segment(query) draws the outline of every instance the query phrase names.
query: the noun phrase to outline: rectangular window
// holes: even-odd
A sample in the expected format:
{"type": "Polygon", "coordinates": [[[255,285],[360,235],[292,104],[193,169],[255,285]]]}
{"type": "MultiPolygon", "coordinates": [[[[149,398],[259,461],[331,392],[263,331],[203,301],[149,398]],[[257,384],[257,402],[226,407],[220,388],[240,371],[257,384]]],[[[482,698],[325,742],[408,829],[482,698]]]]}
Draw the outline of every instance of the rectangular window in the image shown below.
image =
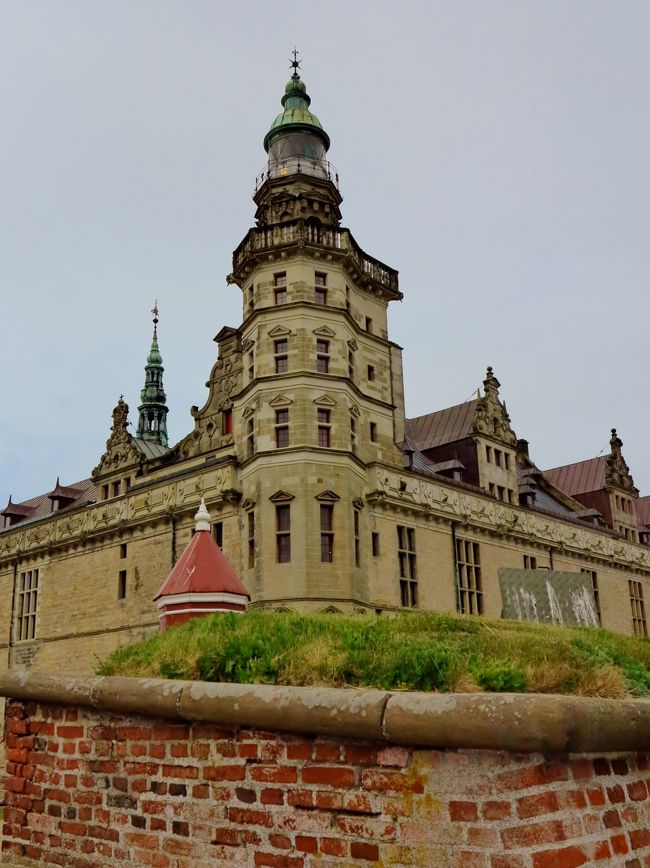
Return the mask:
{"type": "Polygon", "coordinates": [[[254,379],[254,355],[252,351],[248,353],[248,371],[249,379],[252,380],[254,379]]]}
{"type": "Polygon", "coordinates": [[[321,556],[321,562],[325,562],[329,563],[333,562],[333,543],[334,539],[333,526],[333,505],[329,504],[320,504],[320,534],[321,556]]]}
{"type": "Polygon", "coordinates": [[[501,467],[501,459],[502,453],[499,449],[494,449],[494,463],[495,463],[497,467],[501,467]]]}
{"type": "Polygon", "coordinates": [[[524,567],[525,569],[536,570],[537,568],[537,560],[535,556],[523,555],[524,567]]]}
{"type": "Polygon", "coordinates": [[[248,513],[247,524],[248,522],[248,567],[250,568],[254,566],[255,562],[255,512],[253,510],[248,513]]]}
{"type": "Polygon", "coordinates": [[[112,496],[115,497],[119,496],[120,494],[121,489],[121,485],[120,481],[116,481],[112,483],[112,496]]]}
{"type": "Polygon", "coordinates": [[[254,286],[252,283],[248,292],[249,308],[250,312],[253,312],[255,307],[254,296],[254,286]]]}
{"type": "Polygon", "coordinates": [[[219,548],[223,548],[223,522],[215,522],[212,527],[213,536],[219,548]]]}
{"type": "Polygon", "coordinates": [[[19,574],[17,608],[18,613],[17,634],[18,640],[27,640],[35,638],[36,616],[38,604],[39,569],[34,569],[19,574]]]}
{"type": "Polygon", "coordinates": [[[480,561],[479,544],[463,539],[456,539],[456,548],[457,591],[458,595],[457,604],[458,611],[464,614],[470,614],[479,615],[483,613],[483,596],[480,561]]]}
{"type": "Polygon", "coordinates": [[[319,339],[316,343],[316,350],[317,354],[316,361],[316,369],[318,373],[328,374],[329,370],[329,341],[319,339]]]}
{"type": "Polygon", "coordinates": [[[397,526],[398,544],[398,557],[400,580],[401,607],[414,607],[418,606],[417,589],[416,555],[415,548],[415,532],[414,528],[401,526],[397,526]]]}
{"type": "Polygon", "coordinates": [[[327,301],[327,277],[326,273],[315,272],[315,303],[325,305],[327,301]]]}
{"type": "Polygon", "coordinates": [[[109,485],[105,483],[102,487],[102,500],[107,500],[109,497],[109,485]]]}
{"type": "Polygon", "coordinates": [[[356,418],[352,415],[350,415],[350,443],[352,452],[356,452],[357,443],[356,442],[356,418]]]}
{"type": "Polygon", "coordinates": [[[486,459],[488,463],[492,463],[492,447],[488,445],[486,445],[486,459]]]}
{"type": "Polygon", "coordinates": [[[373,557],[377,557],[380,555],[379,532],[371,532],[371,548],[373,557]]]}
{"type": "Polygon", "coordinates": [[[373,322],[371,318],[366,316],[365,319],[365,330],[370,333],[372,333],[372,328],[373,322]]]}
{"type": "Polygon", "coordinates": [[[598,581],[597,572],[588,568],[581,568],[581,572],[589,576],[591,581],[591,585],[594,599],[595,608],[598,624],[602,626],[602,621],[600,605],[598,581]]]}
{"type": "Polygon", "coordinates": [[[510,454],[504,451],[503,455],[504,459],[504,463],[506,470],[510,470],[510,454]]]}
{"type": "Polygon", "coordinates": [[[349,350],[348,355],[348,374],[350,379],[354,379],[354,354],[353,350],[349,350]]]}
{"type": "Polygon", "coordinates": [[[247,421],[247,457],[252,457],[255,452],[254,424],[253,417],[247,421]]]}
{"type": "Polygon", "coordinates": [[[287,563],[291,561],[290,526],[290,505],[276,505],[276,536],[277,558],[277,563],[287,563]]]}
{"type": "Polygon", "coordinates": [[[285,304],[287,301],[286,272],[282,272],[274,274],[275,300],[275,304],[278,305],[285,304]]]}
{"type": "Polygon", "coordinates": [[[371,421],[369,427],[370,438],[371,442],[377,442],[377,424],[371,421]]]}
{"type": "Polygon", "coordinates": [[[355,566],[360,568],[360,514],[359,510],[355,508],[353,511],[354,544],[355,558],[355,566]]]}
{"type": "Polygon", "coordinates": [[[324,448],[330,448],[330,411],[326,409],[318,409],[317,413],[318,425],[318,446],[324,448]]]}
{"type": "Polygon", "coordinates": [[[497,486],[498,495],[498,499],[503,502],[506,498],[505,491],[505,487],[501,486],[497,486]]]}
{"type": "Polygon", "coordinates": [[[368,365],[367,370],[367,375],[368,381],[374,381],[375,379],[375,370],[374,366],[370,365],[368,365]]]}
{"type": "Polygon", "coordinates": [[[127,590],[127,570],[120,570],[118,577],[118,590],[117,592],[118,600],[122,600],[126,598],[127,590]]]}
{"type": "Polygon", "coordinates": [[[276,448],[285,448],[289,446],[289,413],[288,409],[276,411],[275,425],[276,441],[276,448]]]}
{"type": "Polygon", "coordinates": [[[648,633],[645,612],[642,583],[639,581],[629,580],[628,584],[632,615],[633,628],[635,636],[647,637],[648,633]]]}
{"type": "Polygon", "coordinates": [[[232,410],[224,410],[222,416],[222,429],[223,435],[231,435],[233,430],[233,417],[232,410]]]}
{"type": "Polygon", "coordinates": [[[288,339],[283,339],[274,341],[275,373],[286,373],[288,370],[288,339]]]}
{"type": "Polygon", "coordinates": [[[120,546],[120,559],[123,559],[127,557],[127,543],[121,543],[120,546]]]}

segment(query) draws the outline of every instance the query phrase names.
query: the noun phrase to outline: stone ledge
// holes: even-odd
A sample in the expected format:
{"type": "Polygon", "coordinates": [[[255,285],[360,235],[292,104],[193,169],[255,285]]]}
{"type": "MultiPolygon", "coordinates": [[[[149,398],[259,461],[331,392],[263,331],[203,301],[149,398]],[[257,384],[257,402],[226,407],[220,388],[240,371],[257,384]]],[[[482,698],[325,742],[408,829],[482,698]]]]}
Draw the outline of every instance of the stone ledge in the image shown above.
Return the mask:
{"type": "Polygon", "coordinates": [[[0,675],[0,696],[26,701],[86,706],[121,713],[189,721],[208,721],[224,727],[245,727],[433,748],[498,750],[519,752],[580,753],[629,751],[650,752],[650,700],[614,700],[538,694],[448,694],[349,689],[213,683],[115,677],[69,677],[23,672],[0,675]]]}

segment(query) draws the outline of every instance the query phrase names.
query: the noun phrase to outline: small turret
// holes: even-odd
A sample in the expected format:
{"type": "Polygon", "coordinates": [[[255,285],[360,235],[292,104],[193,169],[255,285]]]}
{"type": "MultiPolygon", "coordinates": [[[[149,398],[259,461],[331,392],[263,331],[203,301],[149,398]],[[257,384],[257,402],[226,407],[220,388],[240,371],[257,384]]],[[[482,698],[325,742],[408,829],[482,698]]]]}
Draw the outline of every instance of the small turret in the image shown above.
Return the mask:
{"type": "Polygon", "coordinates": [[[141,392],[141,404],[139,408],[139,415],[138,426],[136,435],[138,439],[157,443],[164,447],[168,446],[168,439],[166,421],[168,410],[166,403],[166,396],[163,386],[163,366],[157,338],[158,310],[157,302],[152,310],[154,327],[152,341],[145,368],[145,385],[141,392]]]}

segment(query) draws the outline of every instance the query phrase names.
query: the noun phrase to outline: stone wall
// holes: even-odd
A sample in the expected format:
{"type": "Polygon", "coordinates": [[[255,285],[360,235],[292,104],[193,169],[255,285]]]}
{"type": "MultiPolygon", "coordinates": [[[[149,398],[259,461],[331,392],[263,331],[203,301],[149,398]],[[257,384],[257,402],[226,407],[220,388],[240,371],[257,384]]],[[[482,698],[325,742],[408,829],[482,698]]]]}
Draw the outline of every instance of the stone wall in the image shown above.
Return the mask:
{"type": "Polygon", "coordinates": [[[7,704],[7,773],[2,855],[10,864],[84,866],[128,865],[181,866],[247,865],[256,866],[412,865],[496,868],[546,868],[592,864],[634,866],[650,865],[650,711],[648,704],[542,697],[462,697],[386,694],[380,692],[200,685],[117,679],[69,680],[43,679],[2,684],[3,691],[22,695],[7,704]],[[151,717],[132,710],[149,705],[151,717]],[[570,749],[574,746],[597,748],[587,753],[570,749]],[[556,749],[563,739],[568,750],[556,749]],[[607,739],[613,750],[602,750],[607,739]]]}

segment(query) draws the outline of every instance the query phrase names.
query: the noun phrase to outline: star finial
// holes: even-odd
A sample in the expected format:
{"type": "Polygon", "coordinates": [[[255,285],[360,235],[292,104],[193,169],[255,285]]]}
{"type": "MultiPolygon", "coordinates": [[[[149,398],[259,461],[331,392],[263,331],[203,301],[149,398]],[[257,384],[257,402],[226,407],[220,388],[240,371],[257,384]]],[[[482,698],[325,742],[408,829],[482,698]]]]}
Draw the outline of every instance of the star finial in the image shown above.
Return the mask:
{"type": "Polygon", "coordinates": [[[151,311],[153,317],[154,331],[154,335],[157,335],[157,325],[159,321],[158,317],[159,311],[157,304],[157,300],[155,300],[154,306],[151,311]]]}
{"type": "Polygon", "coordinates": [[[298,76],[298,71],[300,67],[301,62],[298,58],[298,53],[296,48],[294,47],[292,54],[293,54],[293,58],[290,63],[290,68],[293,68],[294,72],[293,73],[294,76],[298,76]]]}

